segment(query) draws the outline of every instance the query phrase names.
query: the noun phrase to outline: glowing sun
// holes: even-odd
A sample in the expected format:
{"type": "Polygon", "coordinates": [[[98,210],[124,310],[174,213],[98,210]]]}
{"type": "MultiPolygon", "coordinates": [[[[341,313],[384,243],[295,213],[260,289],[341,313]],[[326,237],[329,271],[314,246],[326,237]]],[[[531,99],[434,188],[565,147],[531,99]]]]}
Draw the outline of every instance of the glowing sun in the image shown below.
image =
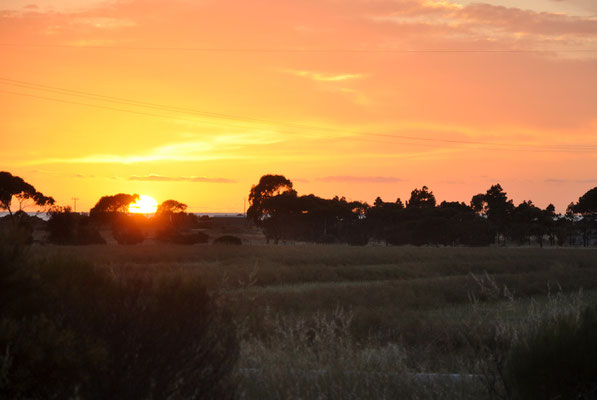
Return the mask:
{"type": "Polygon", "coordinates": [[[157,209],[157,205],[158,205],[156,200],[150,196],[144,195],[139,195],[139,199],[129,205],[129,213],[151,214],[155,213],[157,209]]]}

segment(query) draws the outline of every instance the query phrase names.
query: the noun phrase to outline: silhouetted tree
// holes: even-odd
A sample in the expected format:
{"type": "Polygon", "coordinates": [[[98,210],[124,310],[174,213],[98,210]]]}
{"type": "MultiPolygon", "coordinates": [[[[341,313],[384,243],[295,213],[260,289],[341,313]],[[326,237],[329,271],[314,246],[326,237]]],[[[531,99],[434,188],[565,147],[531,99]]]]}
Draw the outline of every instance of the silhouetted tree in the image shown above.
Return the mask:
{"type": "Polygon", "coordinates": [[[106,222],[112,219],[116,214],[128,213],[129,205],[139,199],[139,194],[128,194],[120,193],[112,196],[103,196],[90,211],[90,217],[106,222]]]}
{"type": "Polygon", "coordinates": [[[581,215],[581,219],[575,224],[580,227],[583,241],[583,246],[588,247],[591,237],[596,234],[597,224],[597,187],[596,187],[586,192],[583,196],[581,196],[577,203],[571,203],[568,207],[567,212],[571,214],[581,215]]]}
{"type": "Polygon", "coordinates": [[[172,214],[176,213],[185,212],[187,208],[187,205],[179,202],[175,200],[170,199],[163,202],[157,207],[156,214],[172,214]]]}
{"type": "Polygon", "coordinates": [[[247,211],[247,218],[250,219],[258,225],[265,218],[270,214],[267,204],[268,199],[286,192],[292,192],[297,193],[293,190],[293,186],[292,182],[281,175],[265,175],[260,178],[259,184],[252,186],[248,199],[250,207],[247,211]]]}
{"type": "Polygon", "coordinates": [[[521,203],[513,210],[508,228],[508,233],[511,238],[521,244],[526,243],[531,245],[531,237],[535,236],[541,247],[543,246],[543,236],[546,232],[543,221],[544,211],[537,207],[529,200],[521,203]]]}
{"type": "Polygon", "coordinates": [[[555,207],[553,204],[549,204],[543,212],[542,219],[542,224],[545,228],[547,234],[548,234],[550,245],[553,246],[556,244],[556,226],[558,217],[555,212],[555,207]]]}
{"type": "Polygon", "coordinates": [[[435,207],[436,203],[435,197],[431,191],[430,192],[427,186],[423,186],[420,190],[415,188],[411,193],[410,199],[407,203],[406,208],[418,208],[435,207]]]}
{"type": "Polygon", "coordinates": [[[496,240],[499,245],[500,242],[500,236],[504,235],[507,224],[508,225],[510,217],[514,209],[513,201],[507,198],[507,193],[503,191],[502,187],[498,184],[497,184],[490,187],[485,194],[478,194],[474,196],[471,201],[471,207],[478,213],[486,215],[496,231],[496,240]]]}
{"type": "Polygon", "coordinates": [[[30,184],[26,182],[21,178],[5,171],[0,171],[0,210],[4,210],[8,211],[10,216],[13,217],[12,202],[13,198],[17,200],[18,204],[18,211],[22,211],[29,205],[34,205],[40,207],[49,207],[55,203],[54,198],[46,196],[39,192],[30,184]]]}

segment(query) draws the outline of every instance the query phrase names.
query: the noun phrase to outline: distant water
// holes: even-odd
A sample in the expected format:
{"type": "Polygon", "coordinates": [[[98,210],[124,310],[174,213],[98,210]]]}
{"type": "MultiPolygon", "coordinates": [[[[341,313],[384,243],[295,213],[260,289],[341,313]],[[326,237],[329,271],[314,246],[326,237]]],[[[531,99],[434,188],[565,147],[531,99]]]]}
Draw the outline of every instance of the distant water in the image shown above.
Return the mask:
{"type": "MultiPolygon", "coordinates": [[[[40,213],[32,212],[28,212],[26,213],[30,216],[36,216],[46,221],[49,219],[49,216],[45,213],[38,212],[40,213]]],[[[9,215],[10,214],[6,211],[0,211],[0,218],[4,217],[9,215]]]]}

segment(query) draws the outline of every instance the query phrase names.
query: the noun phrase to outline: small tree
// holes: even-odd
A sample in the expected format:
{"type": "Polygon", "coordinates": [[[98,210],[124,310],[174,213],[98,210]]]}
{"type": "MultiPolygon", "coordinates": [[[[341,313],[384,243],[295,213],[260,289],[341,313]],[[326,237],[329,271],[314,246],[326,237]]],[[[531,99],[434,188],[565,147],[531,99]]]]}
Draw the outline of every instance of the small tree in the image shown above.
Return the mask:
{"type": "Polygon", "coordinates": [[[436,204],[436,200],[433,192],[429,190],[427,186],[423,186],[420,190],[415,188],[411,193],[410,199],[407,203],[407,208],[433,208],[436,204]]]}
{"type": "Polygon", "coordinates": [[[37,190],[30,184],[26,182],[21,178],[5,171],[0,171],[0,210],[7,210],[12,220],[13,214],[12,203],[13,199],[17,199],[18,207],[17,211],[22,211],[29,206],[36,206],[40,208],[46,208],[54,204],[55,200],[51,197],[47,197],[37,190]]]}
{"type": "Polygon", "coordinates": [[[185,212],[187,208],[186,204],[171,199],[163,202],[159,205],[157,209],[156,214],[160,215],[161,214],[173,214],[178,213],[185,212]]]}
{"type": "Polygon", "coordinates": [[[476,194],[471,200],[471,206],[477,213],[486,215],[488,219],[496,231],[496,240],[499,245],[500,242],[500,235],[504,234],[506,228],[509,222],[511,216],[514,210],[513,202],[507,198],[507,193],[504,192],[500,184],[497,184],[490,187],[485,194],[476,194]]]}
{"type": "Polygon", "coordinates": [[[128,212],[129,205],[139,199],[139,194],[128,194],[120,193],[112,196],[103,196],[90,211],[90,216],[95,219],[104,220],[102,221],[111,220],[116,215],[128,212]]]}

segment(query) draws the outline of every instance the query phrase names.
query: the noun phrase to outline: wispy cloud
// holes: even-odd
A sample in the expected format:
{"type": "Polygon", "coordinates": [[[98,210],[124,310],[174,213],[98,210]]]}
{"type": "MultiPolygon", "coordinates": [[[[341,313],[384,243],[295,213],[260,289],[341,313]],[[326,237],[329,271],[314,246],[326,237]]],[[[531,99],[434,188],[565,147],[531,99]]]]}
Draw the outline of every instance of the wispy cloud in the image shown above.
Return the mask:
{"type": "Polygon", "coordinates": [[[317,72],[313,71],[305,70],[284,70],[288,73],[296,76],[308,78],[316,81],[327,82],[337,82],[349,80],[360,79],[366,76],[364,74],[354,73],[341,73],[337,74],[317,72]]]}
{"type": "Polygon", "coordinates": [[[74,18],[71,22],[72,25],[80,25],[89,26],[98,29],[116,29],[132,27],[136,26],[136,22],[130,19],[126,18],[95,17],[83,17],[79,18],[74,18]]]}
{"type": "Polygon", "coordinates": [[[181,176],[175,177],[159,175],[153,174],[142,176],[132,175],[128,179],[132,181],[142,181],[165,182],[190,182],[213,183],[235,183],[236,181],[230,179],[224,178],[213,178],[201,176],[188,176],[190,177],[181,176]]]}
{"type": "Polygon", "coordinates": [[[138,154],[94,154],[78,157],[51,157],[27,161],[22,165],[63,164],[128,164],[165,161],[174,162],[194,162],[229,159],[246,159],[251,157],[239,151],[245,145],[264,143],[259,141],[251,142],[247,136],[241,135],[233,139],[234,135],[213,137],[205,140],[188,141],[173,143],[157,147],[144,153],[138,154]]]}
{"type": "Polygon", "coordinates": [[[545,180],[546,183],[553,183],[557,184],[568,183],[591,184],[596,184],[597,182],[597,178],[581,179],[559,178],[550,178],[545,180]]]}
{"type": "Polygon", "coordinates": [[[337,176],[329,176],[317,178],[318,181],[327,182],[342,182],[365,183],[394,183],[407,181],[404,179],[396,177],[376,176],[358,176],[342,175],[337,176]]]}

